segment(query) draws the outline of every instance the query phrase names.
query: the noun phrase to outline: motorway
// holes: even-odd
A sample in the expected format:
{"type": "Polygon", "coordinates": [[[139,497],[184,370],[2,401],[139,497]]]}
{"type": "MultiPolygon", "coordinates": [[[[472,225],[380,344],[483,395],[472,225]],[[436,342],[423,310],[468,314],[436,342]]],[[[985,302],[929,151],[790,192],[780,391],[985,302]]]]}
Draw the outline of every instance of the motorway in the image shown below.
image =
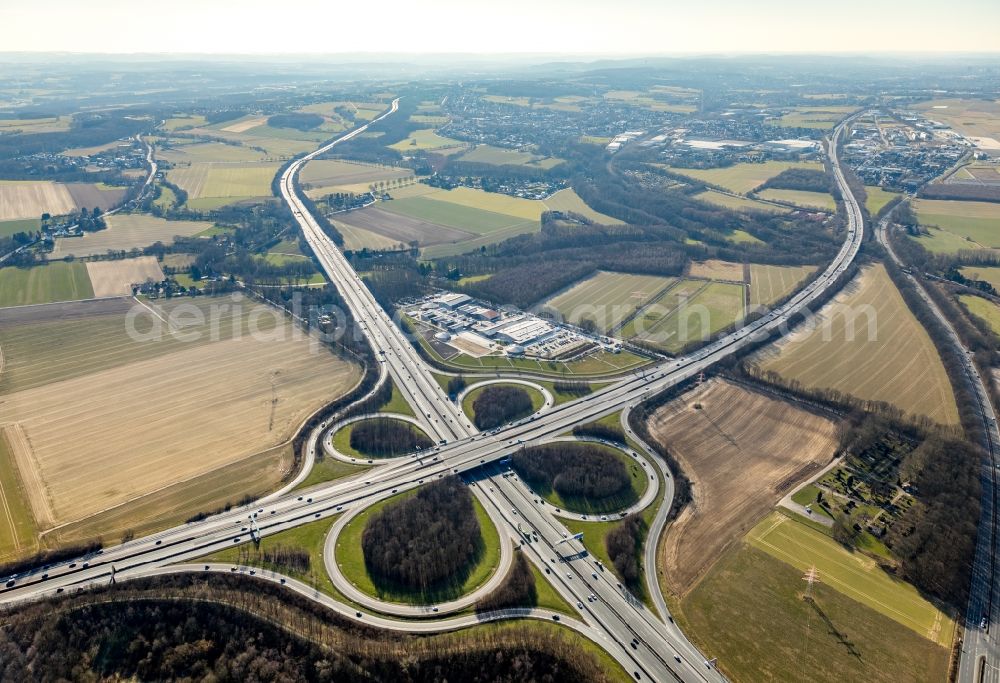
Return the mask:
{"type": "MultiPolygon", "coordinates": [[[[805,311],[843,275],[858,253],[863,236],[861,211],[840,170],[834,142],[845,129],[841,123],[827,149],[845,203],[848,222],[844,242],[831,264],[783,306],[690,354],[661,363],[589,395],[488,433],[478,433],[459,407],[448,399],[403,333],[381,309],[347,261],[298,198],[292,179],[305,162],[365,131],[364,125],[292,164],[281,176],[281,190],[323,269],[338,288],[383,363],[382,375],[390,375],[438,445],[420,459],[414,457],[388,463],[358,476],[318,486],[305,493],[286,492],[256,504],[217,515],[12,578],[12,584],[0,589],[0,603],[35,599],[67,590],[154,573],[177,571],[169,566],[250,540],[252,533],[267,536],[314,520],[341,515],[450,474],[461,475],[483,503],[504,539],[523,538],[518,528],[530,528],[532,540],[521,547],[565,599],[577,607],[591,637],[638,679],[658,681],[713,681],[725,679],[685,637],[669,618],[661,620],[619,585],[611,574],[594,563],[579,542],[569,539],[564,525],[517,480],[496,464],[521,444],[538,443],[561,435],[576,425],[626,409],[707,369],[715,363],[771,334],[783,334],[791,317],[805,311]]],[[[666,495],[653,527],[661,530],[673,491],[670,475],[663,467],[666,495]]],[[[338,602],[339,609],[368,622],[375,617],[338,602]]],[[[658,587],[652,593],[659,612],[669,617],[658,587]]],[[[312,449],[317,444],[326,422],[309,437],[312,449]]],[[[391,108],[372,123],[396,112],[398,101],[391,108]]],[[[655,567],[647,567],[647,575],[655,585],[655,567]]],[[[656,556],[647,550],[647,565],[656,556]]]]}
{"type": "MultiPolygon", "coordinates": [[[[944,327],[949,340],[962,360],[963,373],[976,400],[985,438],[983,445],[987,456],[983,461],[981,510],[971,586],[957,679],[964,683],[990,682],[1000,683],[1000,648],[998,648],[997,619],[993,591],[999,577],[996,561],[1000,540],[996,535],[999,455],[1000,441],[996,413],[983,379],[973,361],[972,353],[965,347],[950,321],[926,292],[921,281],[910,273],[904,273],[928,308],[944,327]],[[986,627],[981,627],[984,619],[986,627]]],[[[905,266],[893,250],[888,236],[891,212],[879,222],[876,234],[892,260],[901,267],[905,266]]]]}

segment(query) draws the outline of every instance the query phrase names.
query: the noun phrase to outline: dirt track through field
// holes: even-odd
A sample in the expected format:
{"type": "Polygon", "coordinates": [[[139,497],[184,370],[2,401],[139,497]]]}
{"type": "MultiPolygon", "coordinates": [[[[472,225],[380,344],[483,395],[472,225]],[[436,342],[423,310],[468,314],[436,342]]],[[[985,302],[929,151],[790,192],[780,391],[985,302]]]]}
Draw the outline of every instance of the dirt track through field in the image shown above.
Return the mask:
{"type": "Polygon", "coordinates": [[[679,595],[686,594],[732,542],[741,538],[772,509],[789,488],[808,477],[833,457],[836,445],[835,423],[792,405],[721,380],[711,380],[657,410],[650,422],[651,433],[671,451],[692,483],[693,499],[664,533],[660,557],[669,587],[679,595]]]}

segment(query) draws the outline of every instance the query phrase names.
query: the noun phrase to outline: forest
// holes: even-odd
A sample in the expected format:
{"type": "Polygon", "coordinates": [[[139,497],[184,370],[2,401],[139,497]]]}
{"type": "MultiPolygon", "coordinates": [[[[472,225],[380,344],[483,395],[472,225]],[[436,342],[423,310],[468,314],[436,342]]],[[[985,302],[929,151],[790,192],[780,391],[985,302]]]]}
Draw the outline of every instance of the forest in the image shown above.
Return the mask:
{"type": "Polygon", "coordinates": [[[413,495],[390,504],[369,519],[362,534],[362,548],[366,567],[373,578],[408,590],[426,592],[442,586],[461,582],[484,551],[481,531],[470,493],[459,477],[447,477],[422,487],[413,495]]]}
{"type": "Polygon", "coordinates": [[[631,487],[630,475],[622,462],[597,445],[581,442],[559,442],[521,449],[512,455],[512,467],[529,485],[542,491],[554,490],[561,496],[569,498],[583,498],[594,501],[621,495],[631,487]]]}
{"type": "Polygon", "coordinates": [[[341,617],[315,603],[271,583],[243,576],[185,574],[132,581],[35,603],[0,615],[0,681],[178,680],[220,683],[309,681],[345,683],[379,681],[406,683],[517,683],[528,680],[602,682],[611,680],[592,654],[580,648],[576,636],[554,628],[523,628],[517,625],[483,626],[457,633],[423,637],[381,632],[341,617]]]}
{"type": "Polygon", "coordinates": [[[474,422],[477,428],[481,430],[488,430],[517,419],[530,415],[533,411],[531,396],[524,388],[514,386],[498,385],[486,386],[473,402],[474,422]]]}
{"type": "Polygon", "coordinates": [[[425,449],[433,445],[432,441],[414,426],[400,420],[382,417],[374,417],[354,424],[351,429],[350,440],[351,448],[365,455],[376,457],[393,457],[425,449]]]}

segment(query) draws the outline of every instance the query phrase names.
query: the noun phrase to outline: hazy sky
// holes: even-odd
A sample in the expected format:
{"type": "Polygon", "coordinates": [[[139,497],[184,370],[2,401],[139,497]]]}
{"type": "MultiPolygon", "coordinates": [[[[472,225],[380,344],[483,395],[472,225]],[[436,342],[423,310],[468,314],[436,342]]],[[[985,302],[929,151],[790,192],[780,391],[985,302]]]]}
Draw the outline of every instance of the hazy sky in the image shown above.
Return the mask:
{"type": "Polygon", "coordinates": [[[1000,51],[1000,0],[727,0],[401,0],[362,1],[326,0],[171,0],[167,3],[127,0],[53,0],[32,2],[0,0],[0,51],[266,53],[411,52],[553,52],[590,53],[753,52],[1000,51]]]}

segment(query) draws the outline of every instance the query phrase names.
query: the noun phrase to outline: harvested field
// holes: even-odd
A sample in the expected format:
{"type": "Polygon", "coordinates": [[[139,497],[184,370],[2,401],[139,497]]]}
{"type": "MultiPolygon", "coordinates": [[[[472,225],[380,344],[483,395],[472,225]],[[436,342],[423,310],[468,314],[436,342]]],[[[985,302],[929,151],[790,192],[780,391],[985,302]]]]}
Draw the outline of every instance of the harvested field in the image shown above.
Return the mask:
{"type": "Polygon", "coordinates": [[[693,501],[665,531],[659,556],[669,587],[676,593],[683,596],[735,540],[740,539],[773,509],[774,505],[796,484],[806,480],[833,458],[837,445],[836,425],[832,421],[776,399],[715,378],[661,407],[652,417],[648,426],[656,440],[668,446],[693,485],[693,501]]]}
{"type": "Polygon", "coordinates": [[[812,266],[778,266],[755,264],[750,264],[750,306],[770,305],[790,293],[817,269],[812,266]]]}
{"type": "Polygon", "coordinates": [[[192,199],[223,197],[250,197],[269,196],[271,192],[271,183],[280,164],[276,163],[247,162],[234,164],[224,163],[196,163],[186,168],[174,169],[168,172],[169,179],[187,192],[192,199]]]}
{"type": "Polygon", "coordinates": [[[452,242],[458,242],[474,237],[470,232],[448,227],[418,218],[408,217],[387,211],[379,207],[371,207],[363,210],[351,212],[335,219],[336,223],[359,228],[374,233],[397,243],[401,242],[407,244],[414,239],[424,246],[452,242]]]}
{"type": "Polygon", "coordinates": [[[881,264],[864,268],[860,275],[819,312],[818,325],[813,329],[800,328],[773,346],[758,353],[753,361],[761,370],[778,372],[783,378],[800,382],[807,388],[831,388],[868,400],[888,402],[911,414],[927,416],[944,424],[956,424],[959,418],[950,382],[930,337],[913,316],[881,264]]]}
{"type": "Polygon", "coordinates": [[[32,305],[91,298],[94,294],[85,264],[80,263],[53,262],[45,265],[26,268],[10,267],[0,268],[0,307],[32,305]]]}
{"type": "Polygon", "coordinates": [[[267,121],[267,117],[263,116],[250,116],[236,121],[220,129],[227,132],[240,133],[244,132],[261,125],[265,124],[267,121]]]}
{"type": "MultiPolygon", "coordinates": [[[[226,297],[168,301],[158,311],[172,326],[163,325],[146,309],[139,309],[133,322],[138,334],[129,334],[129,316],[121,307],[87,308],[88,314],[66,320],[54,312],[38,313],[34,322],[0,322],[0,346],[8,363],[0,382],[0,423],[16,424],[24,433],[23,448],[14,450],[22,480],[42,488],[44,494],[30,496],[34,517],[40,529],[84,519],[182,482],[190,482],[192,500],[207,495],[199,478],[280,445],[290,438],[306,416],[353,385],[359,371],[294,330],[279,313],[265,306],[226,297]]],[[[246,489],[261,486],[251,475],[245,483],[246,489]]]]}
{"type": "Polygon", "coordinates": [[[407,138],[391,145],[390,148],[404,153],[422,150],[437,150],[450,149],[456,152],[461,150],[468,146],[465,142],[440,136],[432,129],[421,129],[411,132],[407,138]]]}
{"type": "Polygon", "coordinates": [[[149,246],[158,241],[168,244],[173,242],[173,238],[178,235],[187,236],[199,233],[212,227],[211,223],[200,221],[168,221],[161,218],[139,214],[120,214],[106,217],[108,229],[74,238],[57,238],[52,255],[56,258],[61,258],[69,254],[77,256],[87,256],[105,253],[109,250],[127,250],[149,246]]]}
{"type": "Polygon", "coordinates": [[[300,174],[301,183],[311,196],[333,192],[335,187],[362,184],[366,187],[373,182],[412,177],[413,173],[410,169],[359,163],[340,160],[319,159],[311,161],[305,165],[300,174]]]}
{"type": "Polygon", "coordinates": [[[8,220],[30,218],[37,218],[46,212],[55,215],[61,215],[76,210],[77,206],[65,185],[49,181],[0,181],[0,220],[8,220]]]}
{"type": "Polygon", "coordinates": [[[723,261],[714,259],[701,262],[692,262],[688,274],[690,277],[739,282],[744,282],[744,268],[743,264],[723,261]]]}
{"type": "Polygon", "coordinates": [[[125,260],[88,262],[86,265],[95,297],[131,296],[131,285],[145,282],[149,280],[158,282],[164,279],[164,275],[155,257],[147,256],[125,260]]]}
{"type": "Polygon", "coordinates": [[[102,211],[106,211],[118,205],[126,194],[126,189],[106,186],[92,183],[68,183],[66,187],[77,207],[89,209],[98,208],[102,211]]]}
{"type": "Polygon", "coordinates": [[[587,318],[592,319],[601,331],[607,333],[618,326],[675,282],[673,278],[599,271],[575,284],[568,289],[549,298],[542,305],[556,310],[569,322],[576,324],[587,318]]]}

